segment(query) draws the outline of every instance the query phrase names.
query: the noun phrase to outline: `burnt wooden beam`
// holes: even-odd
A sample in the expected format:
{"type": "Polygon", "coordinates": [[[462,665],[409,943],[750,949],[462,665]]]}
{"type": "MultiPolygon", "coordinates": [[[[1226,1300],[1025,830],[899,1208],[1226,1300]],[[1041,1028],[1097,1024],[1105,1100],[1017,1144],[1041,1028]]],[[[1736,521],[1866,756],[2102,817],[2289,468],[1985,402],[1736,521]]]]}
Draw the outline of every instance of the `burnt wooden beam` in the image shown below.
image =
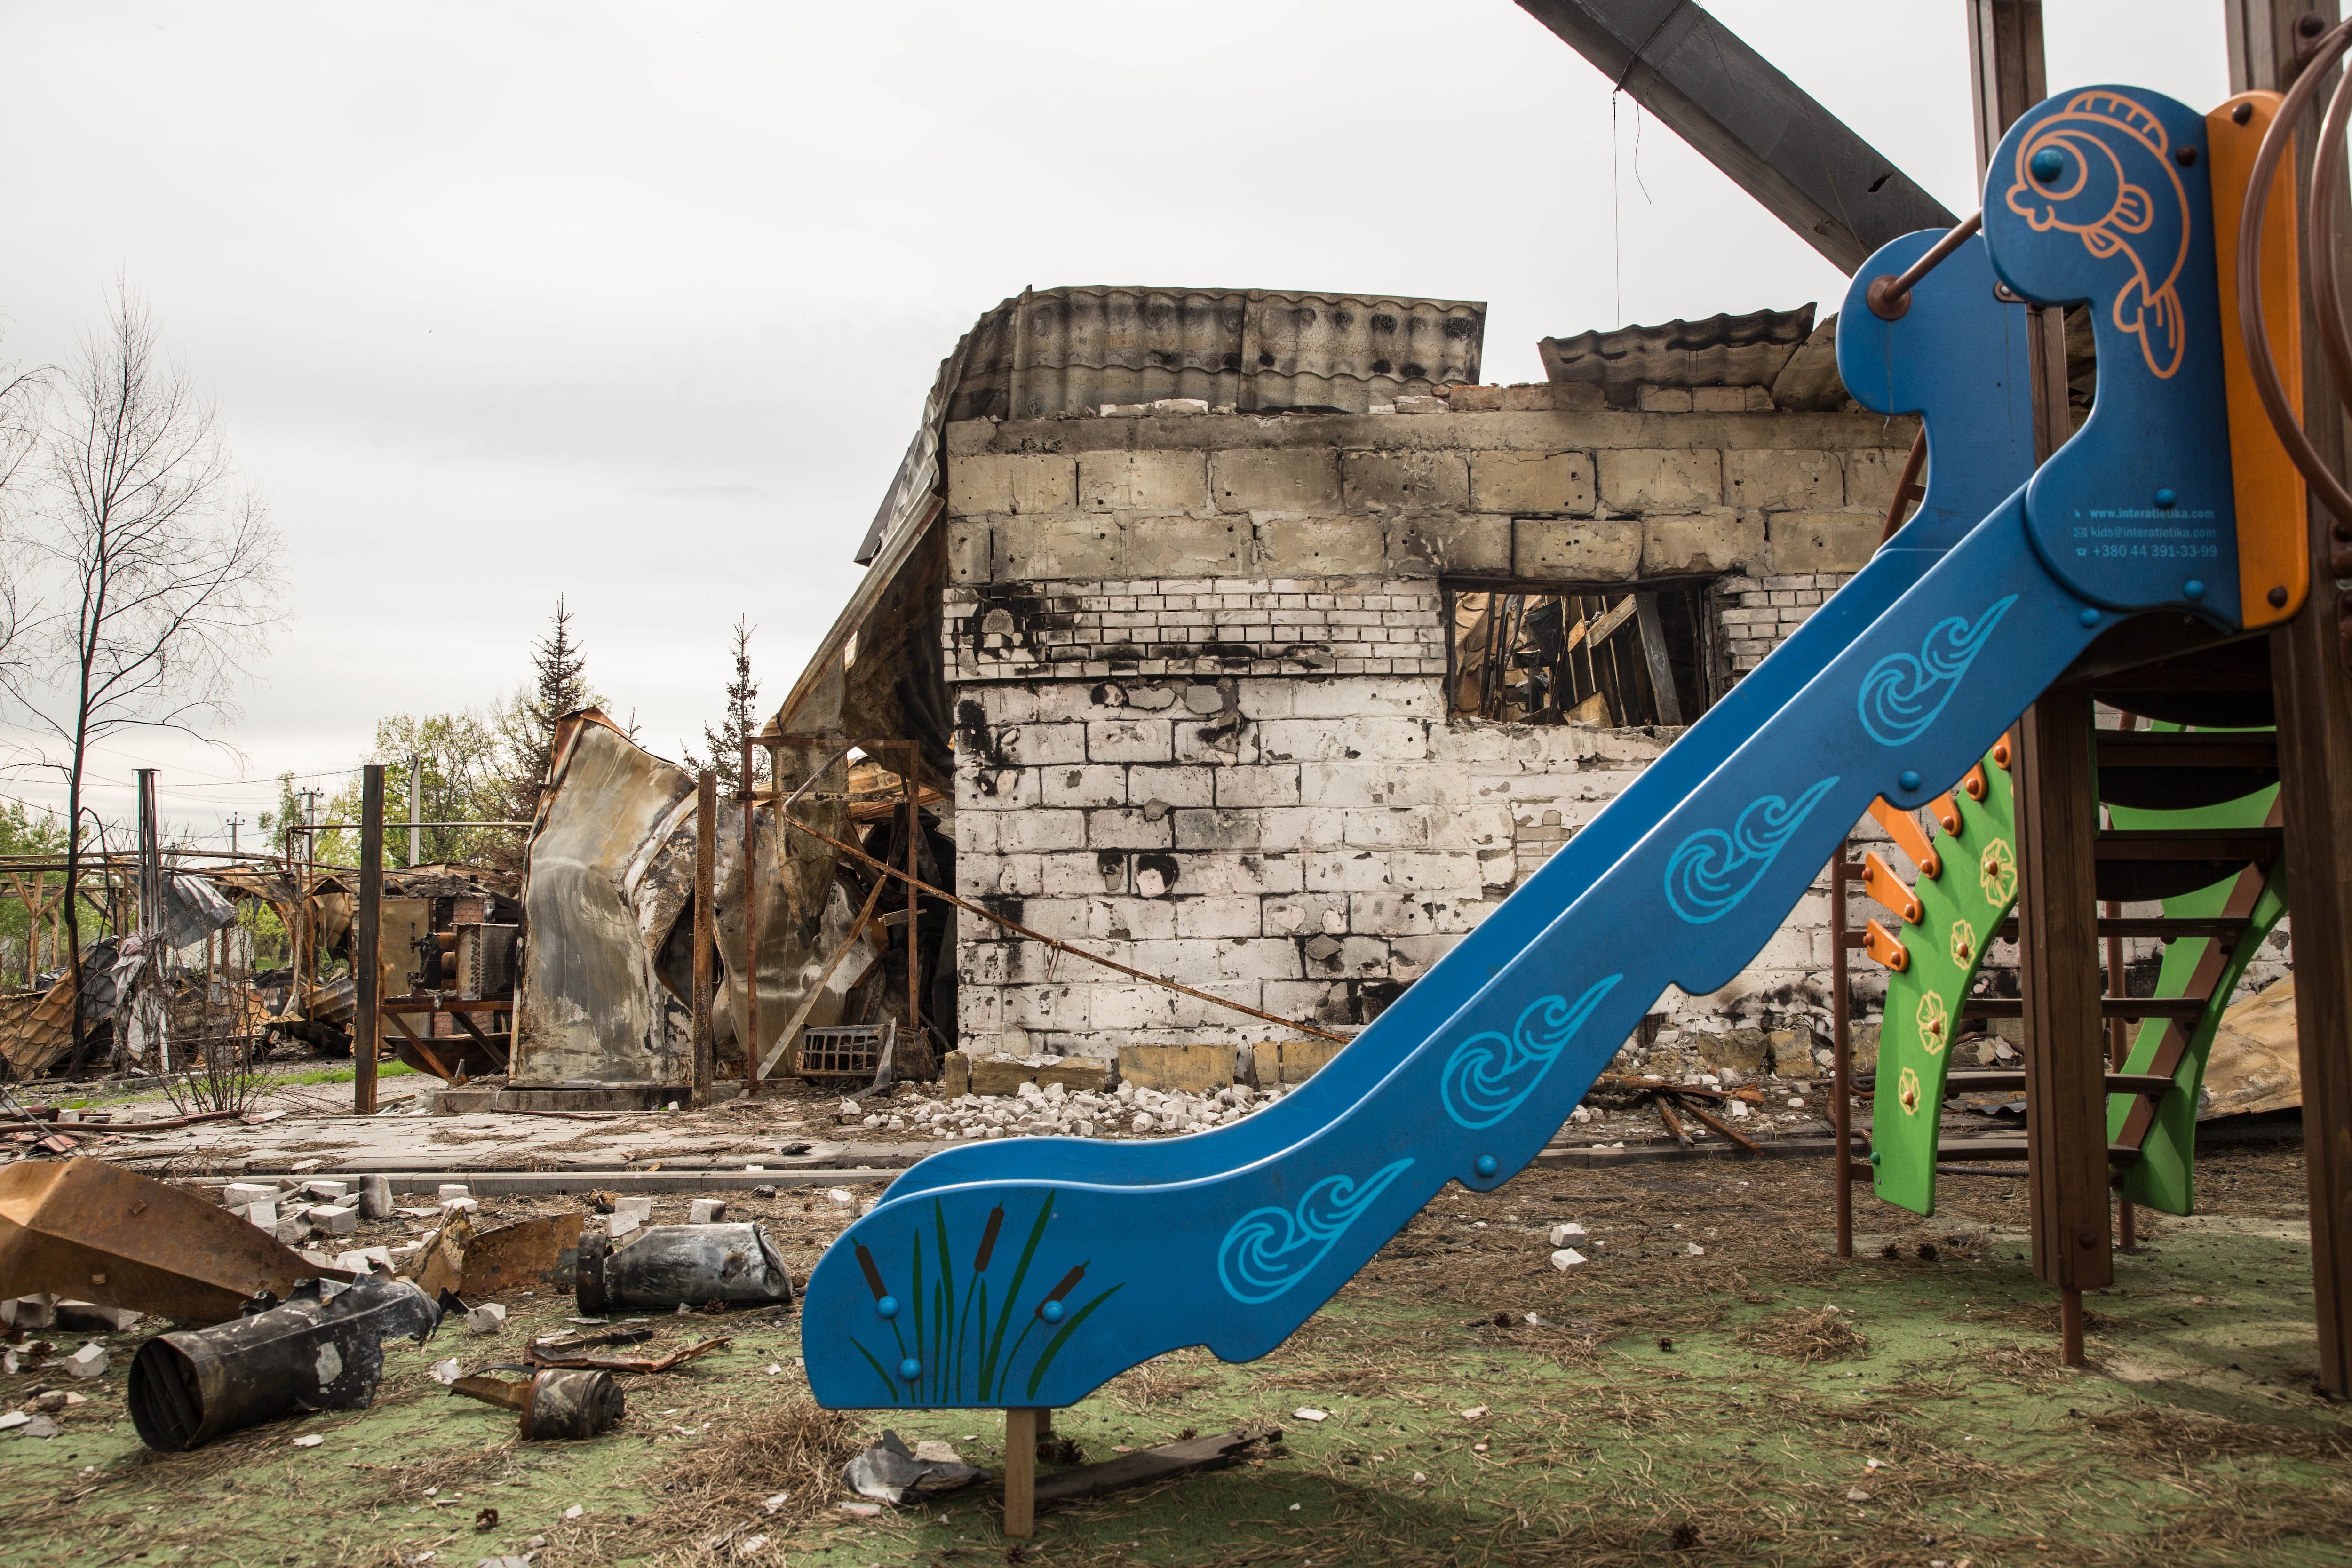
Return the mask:
{"type": "Polygon", "coordinates": [[[1949,227],[1958,220],[1944,205],[1697,4],[1683,0],[1517,0],[1523,9],[1573,48],[1844,273],[1852,275],[1880,245],[1916,229],[1949,227]]]}

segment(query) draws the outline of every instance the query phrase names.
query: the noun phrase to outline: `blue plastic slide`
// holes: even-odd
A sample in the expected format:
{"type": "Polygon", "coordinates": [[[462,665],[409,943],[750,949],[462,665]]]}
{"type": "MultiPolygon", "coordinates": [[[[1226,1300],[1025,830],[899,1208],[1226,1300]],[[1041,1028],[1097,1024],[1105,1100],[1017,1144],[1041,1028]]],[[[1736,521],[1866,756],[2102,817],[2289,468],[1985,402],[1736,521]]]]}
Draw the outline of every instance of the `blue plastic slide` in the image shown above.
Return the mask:
{"type": "MultiPolygon", "coordinates": [[[[2235,536],[2207,161],[2171,155],[2204,140],[2203,117],[2156,94],[2097,88],[2044,102],[2010,131],[1988,179],[1984,247],[1965,246],[1916,290],[1908,314],[1885,324],[1850,299],[1840,342],[1848,384],[1927,414],[1938,503],[1310,1083],[1244,1123],[1155,1145],[1020,1139],[948,1152],[917,1166],[825,1253],[804,1296],[803,1346],[814,1392],[828,1406],[1067,1405],[1131,1365],[1187,1344],[1244,1361],[1276,1347],[1449,1181],[1491,1191],[1534,1156],[1663,990],[1717,990],[1749,962],[1874,795],[1915,808],[1951,784],[2089,642],[2129,614],[2162,608],[2239,625],[2235,536]],[[2002,281],[2025,299],[2090,304],[2100,356],[2099,403],[2087,426],[2025,485],[1969,528],[1948,510],[1976,457],[2007,473],[2030,426],[2021,408],[2021,324],[1989,300],[1986,256],[2002,281]]],[[[1927,245],[1914,235],[1882,254],[1896,262],[1927,245]]]]}

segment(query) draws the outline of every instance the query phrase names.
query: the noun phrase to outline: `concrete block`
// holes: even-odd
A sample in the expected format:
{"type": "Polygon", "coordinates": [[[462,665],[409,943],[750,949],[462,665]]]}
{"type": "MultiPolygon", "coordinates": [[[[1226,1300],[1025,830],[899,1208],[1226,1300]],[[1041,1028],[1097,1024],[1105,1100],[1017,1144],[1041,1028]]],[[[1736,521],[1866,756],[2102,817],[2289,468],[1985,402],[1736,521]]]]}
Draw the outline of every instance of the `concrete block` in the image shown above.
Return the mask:
{"type": "Polygon", "coordinates": [[[1583,452],[1543,453],[1519,451],[1486,451],[1473,454],[1469,462],[1473,508],[1481,512],[1590,514],[1594,506],[1595,488],[1593,460],[1583,452]]]}
{"type": "Polygon", "coordinates": [[[312,1179],[302,1183],[299,1190],[305,1196],[318,1203],[340,1203],[349,1195],[350,1184],[344,1181],[312,1179]]]}
{"type": "Polygon", "coordinates": [[[507,1309],[503,1304],[487,1303],[469,1309],[464,1321],[465,1331],[469,1334],[479,1336],[494,1336],[503,1332],[506,1323],[507,1309]]]}
{"type": "Polygon", "coordinates": [[[1587,1228],[1579,1224],[1570,1222],[1553,1226],[1549,1234],[1549,1244],[1555,1247],[1581,1247],[1589,1243],[1591,1238],[1587,1228]]]}
{"type": "Polygon", "coordinates": [[[1643,576],[1740,570],[1761,565],[1767,558],[1766,520],[1758,512],[1719,510],[1697,514],[1652,515],[1643,518],[1640,572],[1643,576]]]}
{"type": "Polygon", "coordinates": [[[1454,413],[1499,412],[1503,406],[1503,387],[1499,385],[1482,385],[1478,386],[1454,386],[1449,392],[1449,406],[1454,413]]]}
{"type": "Polygon", "coordinates": [[[1086,846],[1094,849],[1150,849],[1171,847],[1175,841],[1175,824],[1171,818],[1187,814],[1157,815],[1138,807],[1116,807],[1086,812],[1086,846]]]}
{"type": "Polygon", "coordinates": [[[437,1184],[436,1197],[443,1204],[454,1198],[467,1198],[472,1196],[469,1186],[463,1183],[445,1183],[437,1184]]]}
{"type": "Polygon", "coordinates": [[[109,1368],[110,1359],[108,1349],[103,1345],[94,1342],[86,1343],[69,1355],[50,1363],[77,1380],[93,1380],[103,1376],[109,1368]]]}
{"type": "Polygon", "coordinates": [[[955,586],[970,586],[992,581],[993,533],[986,519],[957,519],[947,523],[948,582],[955,586]]]}
{"type": "Polygon", "coordinates": [[[1036,770],[1042,803],[1055,807],[1097,807],[1127,805],[1127,770],[1123,765],[1093,763],[1036,770]]]}
{"type": "Polygon", "coordinates": [[[1349,576],[1377,574],[1384,568],[1387,550],[1387,531],[1378,519],[1357,517],[1271,521],[1265,526],[1261,540],[1260,568],[1270,574],[1287,576],[1349,576]]]}
{"type": "Polygon", "coordinates": [[[1908,456],[1907,449],[1864,447],[1844,453],[1844,499],[1847,505],[1876,510],[1882,517],[1888,507],[1908,456]]]}
{"type": "Polygon", "coordinates": [[[1115,521],[1094,515],[1084,516],[1003,518],[993,526],[991,575],[996,581],[1092,580],[1116,577],[1122,569],[1126,535],[1115,521]]]}
{"type": "Polygon", "coordinates": [[[359,1211],[361,1218],[371,1221],[388,1218],[395,1210],[389,1177],[383,1175],[372,1175],[362,1178],[359,1200],[359,1211]]]}
{"type": "Polygon", "coordinates": [[[1556,407],[1555,393],[1558,389],[1548,383],[1507,384],[1499,388],[1501,408],[1507,412],[1550,412],[1556,407]]]}
{"type": "Polygon", "coordinates": [[[254,1202],[241,1211],[248,1222],[264,1230],[275,1232],[279,1225],[278,1205],[274,1198],[254,1202]]]}
{"type": "Polygon", "coordinates": [[[1859,572],[1874,552],[1884,527],[1884,516],[1858,511],[1816,512],[1792,511],[1771,515],[1767,521],[1768,552],[1771,571],[1776,574],[1859,572]]]}
{"type": "Polygon", "coordinates": [[[1173,847],[1185,850],[1250,850],[1260,848],[1263,825],[1261,812],[1251,809],[1186,808],[1172,813],[1173,847]]]}
{"type": "Polygon", "coordinates": [[[1225,576],[1240,574],[1244,568],[1244,552],[1250,541],[1250,530],[1244,519],[1165,516],[1123,519],[1125,551],[1121,571],[1131,577],[1225,576]]]}
{"type": "Polygon", "coordinates": [[[697,1225],[720,1224],[725,1222],[729,1205],[723,1199],[693,1199],[690,1204],[688,1223],[697,1225]]]}
{"type": "Polygon", "coordinates": [[[1174,907],[1176,935],[1186,938],[1255,938],[1261,934],[1260,900],[1251,896],[1188,898],[1178,901],[1174,907]]]}
{"type": "MultiPolygon", "coordinates": [[[[950,1051],[942,1058],[942,1092],[950,1100],[970,1092],[971,1056],[965,1051],[950,1051]]],[[[972,997],[970,988],[964,988],[959,995],[961,1033],[973,1033],[972,997]]]]}
{"type": "Polygon", "coordinates": [[[1465,456],[1454,452],[1402,451],[1394,452],[1348,452],[1341,458],[1344,500],[1350,512],[1377,508],[1402,509],[1408,511],[1462,510],[1470,506],[1469,469],[1465,456]]]}
{"type": "Polygon", "coordinates": [[[1298,765],[1278,763],[1223,770],[1213,775],[1215,805],[1223,809],[1293,806],[1301,804],[1301,776],[1298,765]]]}
{"type": "Polygon", "coordinates": [[[616,1221],[626,1219],[637,1225],[650,1224],[652,1199],[648,1196],[623,1196],[615,1200],[611,1219],[616,1221]]]}
{"type": "Polygon", "coordinates": [[[1691,388],[1693,412],[1701,413],[1732,413],[1769,410],[1772,406],[1769,388],[1751,386],[1708,386],[1691,388]]]}
{"type": "Polygon", "coordinates": [[[1113,450],[1081,453],[1077,459],[1076,480],[1078,505],[1085,510],[1175,512],[1204,508],[1208,503],[1206,455],[1198,452],[1113,450]]]}
{"type": "Polygon", "coordinates": [[[1087,722],[1084,727],[1087,760],[1098,763],[1169,763],[1173,755],[1171,721],[1163,719],[1135,718],[1087,722]]]}
{"type": "Polygon", "coordinates": [[[1342,510],[1343,500],[1337,452],[1327,448],[1233,449],[1215,453],[1211,463],[1211,486],[1215,506],[1221,510],[1328,513],[1342,510]]]}
{"type": "Polygon", "coordinates": [[[1261,755],[1268,762],[1424,762],[1429,754],[1430,724],[1425,721],[1404,717],[1366,716],[1342,719],[1267,721],[1257,726],[1261,755]]]}
{"type": "Polygon", "coordinates": [[[997,734],[996,740],[1001,760],[1022,767],[1087,763],[1087,726],[1075,722],[1039,722],[1005,728],[997,734]]]}
{"type": "Polygon", "coordinates": [[[1517,577],[1586,582],[1621,581],[1633,578],[1641,565],[1643,528],[1637,518],[1579,521],[1521,519],[1514,521],[1513,572],[1517,577]]]}
{"type": "Polygon", "coordinates": [[[1344,1049],[1344,1042],[1311,1039],[1263,1043],[1256,1047],[1262,1075],[1271,1057],[1272,1076],[1265,1079],[1266,1085],[1303,1083],[1344,1049]]]}
{"type": "Polygon", "coordinates": [[[1041,809],[1010,814],[1003,817],[999,834],[1003,852],[1009,854],[1076,850],[1087,845],[1086,814],[1080,811],[1041,809]]]}
{"type": "Polygon", "coordinates": [[[1231,1086],[1235,1080],[1237,1052],[1233,1045],[1132,1045],[1120,1047],[1118,1058],[1119,1079],[1122,1083],[1168,1092],[1204,1093],[1231,1086]]]}
{"type": "Polygon", "coordinates": [[[310,1223],[323,1234],[332,1236],[350,1235],[357,1229],[359,1221],[358,1205],[351,1204],[313,1206],[305,1216],[310,1223]]]}
{"type": "Polygon", "coordinates": [[[1021,1085],[1033,1083],[1044,1088],[1058,1082],[1070,1090],[1089,1089],[1099,1090],[1107,1087],[1108,1063],[1094,1058],[1066,1058],[1044,1065],[980,1057],[968,1058],[967,1088],[962,1091],[980,1095],[1008,1097],[1016,1095],[1021,1085]]]}
{"type": "Polygon", "coordinates": [[[1599,455],[1599,497],[1613,512],[1687,512],[1718,507],[1724,503],[1720,452],[1711,449],[1665,449],[1633,448],[1606,450],[1599,455]]]}
{"type": "Polygon", "coordinates": [[[950,458],[946,463],[950,515],[963,517],[992,513],[1031,514],[1070,510],[1076,503],[1076,458],[1051,454],[981,454],[950,458]]]}
{"type": "Polygon", "coordinates": [[[1844,503],[1843,469],[1837,454],[1822,450],[1790,449],[1733,449],[1724,454],[1724,479],[1727,502],[1733,506],[1777,511],[1839,507],[1844,503]]]}
{"type": "Polygon", "coordinates": [[[390,1273],[395,1267],[389,1247],[377,1246],[344,1251],[335,1256],[334,1267],[362,1275],[378,1272],[390,1273]]]}
{"type": "Polygon", "coordinates": [[[1643,385],[1636,389],[1636,405],[1643,413],[1688,413],[1694,411],[1695,401],[1690,388],[1643,385]]]}
{"type": "Polygon", "coordinates": [[[231,1183],[222,1188],[220,1201],[224,1206],[233,1209],[245,1208],[257,1202],[275,1202],[278,1190],[275,1184],[231,1183]]]}
{"type": "Polygon", "coordinates": [[[1507,573],[1510,570],[1510,519],[1502,515],[1434,514],[1394,521],[1388,529],[1388,570],[1405,574],[1507,573]]]}

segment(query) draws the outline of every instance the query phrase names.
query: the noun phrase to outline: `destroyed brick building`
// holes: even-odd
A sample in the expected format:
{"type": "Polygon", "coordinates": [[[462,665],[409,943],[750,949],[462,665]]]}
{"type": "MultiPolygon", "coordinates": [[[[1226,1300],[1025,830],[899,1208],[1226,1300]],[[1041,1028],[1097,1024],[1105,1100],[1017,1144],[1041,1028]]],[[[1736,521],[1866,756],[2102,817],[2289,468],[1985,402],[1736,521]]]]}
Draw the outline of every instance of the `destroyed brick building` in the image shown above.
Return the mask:
{"type": "MultiPolygon", "coordinates": [[[[1856,410],[1835,376],[1832,324],[1807,309],[1544,341],[1545,384],[1483,384],[1484,306],[1466,302],[1251,291],[1073,288],[1024,293],[985,315],[943,365],[914,443],[862,549],[870,571],[780,711],[770,740],[908,739],[954,789],[940,815],[961,896],[1038,931],[1244,1005],[1345,1032],[1378,1013],[1868,558],[1879,540],[1916,425],[1856,410]]],[[[1110,1055],[1122,1044],[1264,1041],[1282,1028],[1066,955],[965,912],[954,924],[957,1032],[968,1051],[1110,1055]]],[[[1733,985],[1712,996],[1662,998],[1643,1043],[1670,1048],[1683,1034],[1777,1028],[1782,1069],[1806,1071],[1829,990],[1825,900],[1813,896],[1733,985]]]]}

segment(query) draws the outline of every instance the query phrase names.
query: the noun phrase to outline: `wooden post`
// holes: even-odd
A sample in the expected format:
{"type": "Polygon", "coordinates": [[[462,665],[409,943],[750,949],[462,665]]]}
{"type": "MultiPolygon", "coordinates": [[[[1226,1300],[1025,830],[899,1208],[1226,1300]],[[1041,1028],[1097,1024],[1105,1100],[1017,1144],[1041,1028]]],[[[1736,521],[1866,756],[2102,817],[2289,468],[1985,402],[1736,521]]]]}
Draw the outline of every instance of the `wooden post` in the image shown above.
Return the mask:
{"type": "MultiPolygon", "coordinates": [[[[715,773],[705,767],[698,774],[693,946],[692,1047],[694,1054],[694,1103],[698,1108],[709,1105],[714,1071],[715,1047],[711,1017],[713,963],[715,956],[715,862],[717,848],[717,795],[715,773]]],[[[747,1078],[755,1076],[756,1067],[747,1057],[747,1078]]]]}
{"type": "Polygon", "coordinates": [[[1036,1454],[1042,1417],[1048,1414],[1036,1408],[1008,1408],[1005,1412],[1004,1465],[1003,1471],[1004,1503],[1003,1530],[1009,1538],[1028,1539],[1034,1535],[1034,1497],[1036,1454]]]}
{"type": "Polygon", "coordinates": [[[757,1096],[760,1085],[758,947],[759,926],[754,870],[756,857],[754,744],[748,735],[741,744],[742,855],[743,864],[745,1005],[742,1021],[742,1037],[746,1047],[747,1096],[757,1096]]]}
{"type": "Polygon", "coordinates": [[[919,998],[919,955],[918,940],[919,900],[915,883],[919,875],[918,839],[921,831],[916,778],[918,743],[909,739],[901,747],[902,789],[907,831],[904,853],[907,879],[904,886],[906,916],[905,948],[907,969],[908,1047],[919,1051],[923,1059],[929,1056],[922,1042],[919,998]]]}
{"type": "Polygon", "coordinates": [[[2095,852],[2098,815],[2093,775],[2090,699],[2079,691],[2054,687],[2027,711],[2014,763],[2018,800],[2020,951],[2029,1108],[2027,1133],[2034,1272],[2062,1292],[2063,1363],[2082,1365],[2080,1292],[2113,1282],[2105,1088],[2105,1059],[2096,929],[2095,852]]]}
{"type": "Polygon", "coordinates": [[[1832,1110],[1836,1212],[1836,1255],[1842,1258],[1853,1257],[1853,1210],[1852,1092],[1850,1050],[1847,887],[1849,838],[1841,840],[1829,865],[1833,1073],[1832,1110]]]}
{"type": "Polygon", "coordinates": [[[354,1110],[360,1115],[373,1115],[377,1109],[377,1069],[380,1032],[381,963],[384,783],[384,765],[372,763],[363,767],[361,847],[353,966],[355,988],[352,1041],[354,1110]]]}
{"type": "MultiPolygon", "coordinates": [[[[2352,1055],[2344,1046],[2352,1037],[2352,678],[2337,627],[2337,580],[2328,554],[2333,520],[2315,496],[2308,510],[2313,587],[2302,613],[2272,634],[2271,659],[2277,721],[2285,853],[2292,878],[2295,998],[2317,1334],[2318,1385],[2334,1398],[2352,1397],[2352,1055]]],[[[2296,49],[2340,20],[2339,0],[2224,0],[2231,90],[2287,89],[2296,76],[2296,49]]],[[[2303,311],[2303,424],[2321,458],[2340,475],[2346,467],[2345,407],[2330,377],[2314,312],[2303,311]]],[[[2309,190],[2324,89],[2295,131],[2294,184],[2309,190]]],[[[2330,249],[2340,256],[2348,245],[2341,227],[2330,249]]]]}

